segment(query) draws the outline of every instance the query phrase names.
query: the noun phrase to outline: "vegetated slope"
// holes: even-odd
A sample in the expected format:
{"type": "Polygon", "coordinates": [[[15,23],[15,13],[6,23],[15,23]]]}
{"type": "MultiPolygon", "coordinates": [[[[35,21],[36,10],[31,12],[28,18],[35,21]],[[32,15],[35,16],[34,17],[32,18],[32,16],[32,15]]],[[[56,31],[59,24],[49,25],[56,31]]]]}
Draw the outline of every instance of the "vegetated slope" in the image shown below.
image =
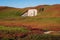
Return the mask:
{"type": "Polygon", "coordinates": [[[34,7],[21,8],[17,8],[7,7],[3,8],[5,7],[0,7],[1,11],[0,9],[0,19],[1,21],[0,20],[0,25],[11,26],[22,26],[20,25],[28,26],[34,28],[40,28],[45,29],[49,30],[47,29],[52,30],[60,30],[60,4],[58,5],[59,4],[55,5],[42,5],[34,7]],[[20,16],[28,10],[28,9],[32,9],[30,8],[36,8],[38,11],[38,15],[33,17],[22,17],[20,16]]]}
{"type": "Polygon", "coordinates": [[[5,15],[7,17],[12,17],[15,16],[13,17],[22,16],[20,15],[26,12],[24,11],[27,11],[29,9],[33,9],[34,8],[38,10],[38,16],[43,17],[60,17],[60,5],[56,4],[58,5],[42,5],[34,7],[21,8],[16,8],[10,7],[4,6],[6,7],[2,6],[0,8],[0,18],[3,17],[4,19],[5,15]]]}
{"type": "Polygon", "coordinates": [[[10,7],[0,7],[0,18],[12,17],[19,16],[17,14],[20,9],[18,9],[10,7]]]}
{"type": "Polygon", "coordinates": [[[39,10],[40,10],[38,15],[41,17],[60,17],[60,5],[43,5],[45,6],[42,5],[41,7],[37,6],[38,10],[39,10]],[[44,8],[42,12],[41,10],[41,8],[44,8]],[[40,9],[39,9],[39,8],[40,8],[40,9]]]}
{"type": "Polygon", "coordinates": [[[17,8],[9,7],[5,6],[1,6],[0,9],[0,18],[13,18],[20,17],[22,13],[23,13],[25,9],[17,8]]]}

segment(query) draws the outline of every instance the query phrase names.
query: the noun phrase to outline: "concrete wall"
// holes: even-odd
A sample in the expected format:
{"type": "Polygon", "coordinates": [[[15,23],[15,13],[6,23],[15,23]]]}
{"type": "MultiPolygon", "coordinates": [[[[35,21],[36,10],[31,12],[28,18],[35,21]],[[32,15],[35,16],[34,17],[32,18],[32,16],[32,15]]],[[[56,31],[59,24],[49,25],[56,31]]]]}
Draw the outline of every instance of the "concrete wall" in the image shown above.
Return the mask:
{"type": "Polygon", "coordinates": [[[37,9],[29,9],[27,12],[22,15],[23,16],[36,16],[37,14],[37,9]]]}
{"type": "Polygon", "coordinates": [[[35,9],[31,9],[29,10],[28,11],[28,16],[36,16],[37,14],[37,10],[35,9]]]}

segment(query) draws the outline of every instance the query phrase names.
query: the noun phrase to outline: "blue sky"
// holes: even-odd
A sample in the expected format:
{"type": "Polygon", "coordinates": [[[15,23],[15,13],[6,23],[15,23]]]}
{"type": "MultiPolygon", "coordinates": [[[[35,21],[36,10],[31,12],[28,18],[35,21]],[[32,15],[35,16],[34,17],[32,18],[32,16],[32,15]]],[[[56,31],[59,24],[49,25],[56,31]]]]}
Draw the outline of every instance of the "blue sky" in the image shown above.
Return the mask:
{"type": "Polygon", "coordinates": [[[0,0],[0,6],[7,6],[20,8],[28,7],[40,5],[49,4],[47,5],[54,4],[60,4],[60,0],[0,0]]]}

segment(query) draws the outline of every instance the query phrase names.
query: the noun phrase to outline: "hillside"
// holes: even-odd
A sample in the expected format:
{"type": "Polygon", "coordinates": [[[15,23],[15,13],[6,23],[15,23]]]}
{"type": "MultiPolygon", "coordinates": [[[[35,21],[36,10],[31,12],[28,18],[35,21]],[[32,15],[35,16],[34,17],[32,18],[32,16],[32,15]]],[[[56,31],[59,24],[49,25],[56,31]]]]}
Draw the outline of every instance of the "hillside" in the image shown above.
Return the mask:
{"type": "Polygon", "coordinates": [[[57,5],[41,5],[34,7],[20,8],[6,7],[1,6],[0,9],[0,25],[9,26],[22,26],[23,25],[29,27],[42,29],[51,30],[60,30],[60,4],[55,4],[57,5]],[[32,8],[36,8],[38,11],[38,15],[34,17],[21,17],[22,14],[29,9],[31,9],[32,8]]]}
{"type": "Polygon", "coordinates": [[[34,8],[38,10],[38,16],[41,17],[59,17],[60,15],[60,5],[56,4],[58,5],[41,5],[34,7],[21,8],[16,8],[10,7],[4,6],[6,7],[2,6],[0,8],[0,18],[9,17],[15,16],[13,17],[17,16],[16,17],[21,15],[22,14],[26,11],[32,8],[34,8]],[[43,10],[42,11],[42,9],[43,9],[43,10]]]}

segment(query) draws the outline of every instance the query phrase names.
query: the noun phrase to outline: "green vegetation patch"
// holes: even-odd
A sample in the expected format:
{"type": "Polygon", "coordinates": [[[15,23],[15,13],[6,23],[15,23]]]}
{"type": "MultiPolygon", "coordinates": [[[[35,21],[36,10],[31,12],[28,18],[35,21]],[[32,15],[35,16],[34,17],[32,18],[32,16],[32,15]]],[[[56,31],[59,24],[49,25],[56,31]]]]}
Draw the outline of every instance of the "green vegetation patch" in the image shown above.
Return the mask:
{"type": "Polygon", "coordinates": [[[0,31],[3,30],[3,31],[7,31],[11,32],[12,31],[21,32],[25,33],[23,32],[27,32],[30,31],[23,27],[12,27],[0,26],[0,31]]]}

